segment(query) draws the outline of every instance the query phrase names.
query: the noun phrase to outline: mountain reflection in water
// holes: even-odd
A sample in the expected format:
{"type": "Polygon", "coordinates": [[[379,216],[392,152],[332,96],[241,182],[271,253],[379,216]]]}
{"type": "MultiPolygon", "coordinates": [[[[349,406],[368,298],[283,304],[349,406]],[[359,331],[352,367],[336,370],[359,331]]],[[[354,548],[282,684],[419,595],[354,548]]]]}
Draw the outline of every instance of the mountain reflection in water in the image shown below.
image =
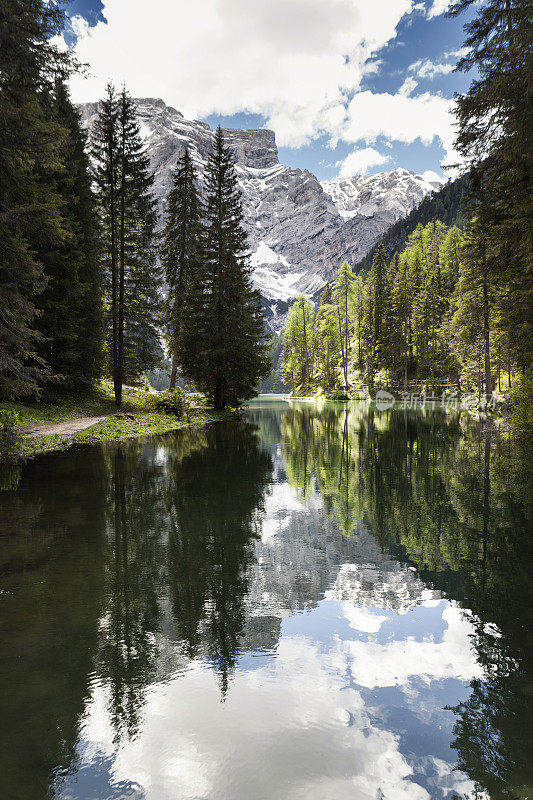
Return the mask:
{"type": "Polygon", "coordinates": [[[319,409],[310,405],[258,400],[250,404],[244,419],[147,440],[80,448],[35,459],[24,466],[18,488],[0,493],[0,665],[3,687],[0,712],[6,731],[0,752],[0,796],[8,798],[193,800],[345,800],[464,798],[529,798],[533,790],[530,725],[532,705],[531,574],[532,562],[529,456],[519,445],[471,420],[435,409],[377,412],[366,404],[319,409]]]}

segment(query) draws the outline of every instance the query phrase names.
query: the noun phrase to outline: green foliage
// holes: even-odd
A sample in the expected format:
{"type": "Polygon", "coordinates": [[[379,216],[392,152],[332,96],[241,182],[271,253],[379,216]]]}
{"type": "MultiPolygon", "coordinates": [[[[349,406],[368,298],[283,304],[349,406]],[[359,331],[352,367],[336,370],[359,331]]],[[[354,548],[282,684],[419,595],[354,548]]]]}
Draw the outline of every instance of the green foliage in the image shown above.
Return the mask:
{"type": "Polygon", "coordinates": [[[172,188],[168,194],[165,213],[165,226],[163,232],[161,250],[161,259],[164,267],[167,292],[164,317],[167,340],[173,355],[170,388],[174,388],[176,384],[179,354],[182,347],[183,328],[187,324],[186,309],[186,299],[191,297],[192,287],[197,286],[201,278],[202,263],[203,231],[201,222],[202,206],[196,183],[196,174],[188,147],[178,161],[174,175],[172,188]]]}
{"type": "Polygon", "coordinates": [[[57,169],[66,132],[48,113],[47,98],[52,89],[51,75],[58,72],[68,73],[70,69],[69,55],[60,52],[51,42],[63,27],[65,16],[57,3],[40,0],[21,0],[2,4],[0,32],[0,210],[0,307],[3,311],[0,335],[0,396],[5,398],[33,394],[51,372],[36,351],[42,338],[35,329],[35,320],[38,313],[38,298],[47,282],[42,265],[32,246],[38,241],[41,250],[56,247],[62,238],[60,211],[61,200],[54,188],[38,180],[42,171],[57,169]]]}
{"type": "MultiPolygon", "coordinates": [[[[531,4],[526,0],[488,0],[475,8],[477,12],[466,24],[465,54],[457,66],[464,71],[474,69],[476,77],[466,93],[458,97],[456,110],[458,135],[456,145],[469,170],[472,216],[476,218],[483,233],[486,263],[491,275],[491,284],[496,290],[495,303],[500,325],[511,349],[514,363],[522,369],[530,369],[533,358],[533,187],[533,129],[530,110],[533,103],[533,85],[531,78],[533,63],[531,4]]],[[[450,13],[456,15],[472,8],[473,0],[459,0],[452,7],[450,13]]]]}
{"type": "Polygon", "coordinates": [[[331,401],[338,402],[345,402],[349,401],[350,397],[343,389],[337,388],[332,392],[326,393],[326,399],[331,401]]]}
{"type": "Polygon", "coordinates": [[[255,394],[258,383],[269,371],[270,367],[259,293],[252,288],[251,269],[247,254],[247,237],[243,225],[242,199],[238,184],[233,155],[224,142],[222,131],[218,128],[207,166],[205,178],[205,202],[203,256],[202,274],[193,275],[188,284],[178,357],[186,380],[211,398],[216,409],[238,405],[255,394]]]}
{"type": "Polygon", "coordinates": [[[517,383],[509,392],[502,406],[503,415],[509,420],[513,429],[519,436],[529,440],[533,440],[533,372],[530,371],[522,375],[517,383]]]}
{"type": "Polygon", "coordinates": [[[107,340],[108,360],[112,369],[116,401],[119,406],[122,400],[122,384],[136,382],[141,374],[158,366],[163,355],[159,339],[159,307],[158,286],[160,274],[157,257],[156,228],[157,221],[155,200],[152,194],[153,177],[149,170],[149,161],[143,146],[133,102],[124,89],[118,97],[110,84],[100,107],[100,113],[93,132],[92,145],[98,205],[102,234],[102,255],[106,281],[106,301],[110,314],[107,340]]]}
{"type": "Polygon", "coordinates": [[[314,311],[311,303],[302,296],[294,302],[290,309],[286,324],[283,331],[282,338],[283,347],[282,354],[282,367],[284,380],[290,384],[292,393],[305,393],[311,385],[311,362],[310,358],[314,311]]]}
{"type": "Polygon", "coordinates": [[[17,458],[21,453],[22,438],[19,432],[19,420],[18,416],[15,412],[0,410],[0,461],[12,460],[17,458]]]}
{"type": "Polygon", "coordinates": [[[103,327],[102,279],[98,250],[98,228],[85,135],[80,123],[80,114],[72,104],[65,84],[58,79],[47,101],[47,112],[50,118],[65,131],[65,136],[60,140],[59,163],[48,169],[40,168],[40,184],[55,192],[60,199],[62,238],[53,246],[36,241],[34,247],[45,270],[47,285],[38,299],[40,313],[35,326],[42,338],[37,350],[66,387],[72,388],[78,382],[91,383],[101,376],[103,365],[103,327]]]}
{"type": "Polygon", "coordinates": [[[151,404],[153,410],[167,414],[172,414],[180,418],[190,415],[191,405],[189,399],[185,393],[180,387],[175,389],[171,389],[161,392],[154,396],[151,404]]]}

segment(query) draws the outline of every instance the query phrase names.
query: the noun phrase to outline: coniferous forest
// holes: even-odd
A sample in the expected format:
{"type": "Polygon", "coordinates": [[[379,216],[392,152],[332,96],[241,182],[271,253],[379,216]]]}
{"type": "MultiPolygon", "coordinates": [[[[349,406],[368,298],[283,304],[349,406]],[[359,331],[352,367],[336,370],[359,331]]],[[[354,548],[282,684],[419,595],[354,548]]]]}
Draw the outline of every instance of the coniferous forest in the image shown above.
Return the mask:
{"type": "Polygon", "coordinates": [[[126,89],[108,85],[90,141],[81,126],[80,115],[69,96],[67,78],[81,66],[51,41],[65,26],[65,15],[58,4],[24,0],[4,3],[1,11],[0,104],[3,120],[1,133],[1,232],[2,264],[0,278],[0,395],[8,399],[90,388],[102,377],[111,378],[116,405],[121,407],[123,386],[141,384],[147,372],[157,369],[164,361],[163,343],[173,358],[170,388],[175,389],[177,370],[190,385],[206,393],[218,410],[250,398],[269,367],[259,296],[252,288],[240,196],[231,152],[225,145],[220,128],[215,137],[202,196],[187,149],[177,166],[163,233],[158,233],[152,174],[139,131],[135,105],[126,89]],[[163,300],[163,277],[167,290],[163,300]]]}
{"type": "Polygon", "coordinates": [[[533,29],[530,0],[425,0],[373,3],[368,0],[285,0],[279,5],[241,0],[203,0],[187,5],[173,0],[78,0],[61,0],[0,0],[0,721],[0,800],[252,800],[531,800],[533,796],[533,582],[531,441],[533,429],[533,29]]]}
{"type": "MultiPolygon", "coordinates": [[[[510,405],[521,425],[531,427],[527,408],[533,385],[533,228],[532,209],[533,144],[531,118],[532,29],[529,3],[489,0],[465,27],[467,55],[458,62],[458,70],[477,69],[478,75],[465,95],[456,98],[457,148],[464,161],[464,176],[425,201],[406,218],[397,222],[353,272],[347,262],[341,266],[335,286],[325,288],[316,307],[302,297],[292,307],[283,334],[282,370],[285,382],[297,395],[378,386],[393,388],[468,389],[490,398],[494,390],[511,390],[510,405]]],[[[455,17],[470,9],[474,0],[461,0],[451,7],[449,14],[455,17]]]]}
{"type": "MultiPolygon", "coordinates": [[[[58,3],[13,0],[3,3],[1,25],[1,157],[0,393],[5,400],[89,388],[103,377],[111,379],[116,405],[121,406],[123,387],[140,383],[170,362],[170,389],[184,383],[208,395],[219,409],[251,397],[281,351],[281,362],[264,386],[288,386],[294,393],[419,385],[476,389],[484,397],[510,389],[514,411],[525,405],[532,386],[533,298],[531,79],[531,27],[528,3],[489,0],[465,26],[465,54],[456,68],[477,71],[470,89],[456,101],[457,143],[464,173],[392,227],[359,265],[331,265],[339,270],[336,284],[325,288],[314,304],[302,297],[291,308],[280,344],[266,342],[259,297],[252,286],[241,200],[232,154],[218,129],[205,175],[197,175],[187,148],[177,163],[160,234],[150,166],[140,133],[135,104],[125,88],[108,87],[89,141],[66,85],[79,66],[68,52],[58,50],[53,39],[65,26],[65,13],[58,3]]],[[[459,0],[448,12],[453,17],[470,10],[474,0],[459,0]]]]}

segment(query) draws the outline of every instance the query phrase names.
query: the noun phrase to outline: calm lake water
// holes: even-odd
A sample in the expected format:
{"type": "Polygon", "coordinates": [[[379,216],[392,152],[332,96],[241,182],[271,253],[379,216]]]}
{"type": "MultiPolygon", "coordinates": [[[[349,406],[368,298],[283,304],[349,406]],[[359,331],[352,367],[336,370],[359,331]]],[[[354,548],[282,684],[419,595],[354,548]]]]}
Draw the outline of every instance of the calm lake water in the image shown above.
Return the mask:
{"type": "Polygon", "coordinates": [[[325,408],[260,399],[251,403],[242,420],[140,441],[81,447],[29,461],[0,496],[0,799],[5,800],[398,800],[533,798],[533,654],[532,650],[533,560],[530,453],[465,416],[427,409],[378,412],[365,404],[325,408]]]}

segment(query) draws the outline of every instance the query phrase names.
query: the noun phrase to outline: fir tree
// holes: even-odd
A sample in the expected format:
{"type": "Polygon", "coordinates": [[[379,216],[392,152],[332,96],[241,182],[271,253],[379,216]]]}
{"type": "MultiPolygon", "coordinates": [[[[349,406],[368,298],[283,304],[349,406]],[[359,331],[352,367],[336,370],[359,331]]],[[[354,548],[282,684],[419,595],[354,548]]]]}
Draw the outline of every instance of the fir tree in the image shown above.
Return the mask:
{"type": "Polygon", "coordinates": [[[111,335],[108,339],[108,347],[112,371],[115,398],[118,405],[121,394],[119,387],[118,352],[119,325],[118,318],[119,277],[118,264],[118,233],[119,223],[118,208],[119,155],[118,144],[118,100],[113,86],[109,83],[105,98],[101,101],[99,114],[92,135],[92,153],[94,164],[94,175],[97,191],[98,208],[101,227],[101,249],[102,261],[106,282],[108,307],[111,319],[111,335]]]}
{"type": "Polygon", "coordinates": [[[46,101],[52,88],[50,76],[55,72],[69,72],[69,56],[61,53],[51,44],[53,36],[63,30],[64,14],[57,3],[34,0],[9,0],[3,3],[0,13],[0,194],[0,395],[13,396],[33,393],[50,372],[37,353],[37,345],[41,338],[35,330],[38,297],[46,283],[42,267],[32,250],[36,242],[42,247],[55,247],[62,237],[58,194],[40,181],[38,169],[50,169],[57,163],[58,153],[66,132],[47,115],[46,101]]]}
{"type": "Polygon", "coordinates": [[[134,104],[124,88],[119,96],[118,121],[119,170],[119,272],[118,317],[119,330],[118,343],[118,372],[120,395],[123,382],[136,382],[145,371],[159,366],[163,354],[159,339],[160,311],[160,300],[158,290],[161,276],[157,258],[158,252],[156,230],[157,221],[156,202],[152,193],[153,179],[148,158],[141,138],[134,104]]]}
{"type": "Polygon", "coordinates": [[[61,141],[59,155],[61,163],[46,171],[41,170],[41,183],[50,187],[61,199],[60,207],[63,236],[54,248],[48,247],[41,252],[36,250],[44,267],[48,283],[38,302],[41,313],[37,321],[37,329],[43,337],[39,350],[51,368],[69,384],[94,381],[100,376],[102,368],[102,346],[103,326],[102,283],[97,244],[98,230],[88,157],[86,153],[86,137],[80,126],[80,115],[71,102],[64,82],[58,79],[49,100],[49,116],[68,133],[61,141]]]}
{"type": "Polygon", "coordinates": [[[167,338],[172,355],[172,368],[169,388],[174,389],[176,384],[180,338],[186,309],[185,301],[190,295],[190,286],[197,283],[197,278],[201,269],[202,247],[201,202],[197,188],[195,170],[189,149],[186,147],[178,162],[173,178],[173,185],[168,195],[165,215],[166,219],[162,242],[161,255],[168,292],[165,311],[167,338]]]}
{"type": "Polygon", "coordinates": [[[243,217],[241,195],[238,186],[232,153],[225,145],[220,126],[214,136],[213,149],[208,161],[205,184],[205,237],[202,281],[199,277],[191,282],[187,300],[187,319],[184,323],[181,345],[180,360],[186,377],[192,384],[212,398],[216,409],[223,409],[227,404],[235,405],[252,396],[258,383],[269,372],[268,348],[265,339],[259,294],[251,287],[251,270],[246,253],[247,239],[242,223],[243,217]]]}
{"type": "Polygon", "coordinates": [[[355,277],[351,267],[345,260],[338,271],[338,276],[337,283],[334,290],[334,296],[337,306],[337,312],[339,331],[339,336],[341,347],[342,366],[344,377],[345,390],[349,389],[348,367],[351,347],[350,336],[350,327],[352,307],[354,299],[354,285],[355,277]]]}
{"type": "Polygon", "coordinates": [[[93,156],[96,164],[95,175],[103,234],[103,255],[107,274],[108,300],[111,316],[110,359],[112,366],[116,406],[121,406],[123,382],[136,382],[144,372],[157,366],[162,356],[158,330],[159,312],[155,201],[151,192],[153,178],[149,170],[149,162],[143,147],[133,103],[124,89],[118,98],[113,88],[109,86],[93,133],[93,156]]]}
{"type": "MultiPolygon", "coordinates": [[[[531,368],[533,361],[533,186],[533,129],[530,110],[533,104],[531,3],[527,0],[487,0],[466,25],[465,55],[457,65],[460,70],[475,70],[477,76],[467,93],[458,97],[456,114],[458,122],[457,148],[468,165],[473,206],[470,216],[476,217],[483,232],[484,245],[490,254],[492,275],[500,291],[498,301],[502,321],[513,348],[516,361],[523,370],[531,368]]],[[[449,11],[455,15],[470,9],[475,0],[458,0],[449,11]]]]}

